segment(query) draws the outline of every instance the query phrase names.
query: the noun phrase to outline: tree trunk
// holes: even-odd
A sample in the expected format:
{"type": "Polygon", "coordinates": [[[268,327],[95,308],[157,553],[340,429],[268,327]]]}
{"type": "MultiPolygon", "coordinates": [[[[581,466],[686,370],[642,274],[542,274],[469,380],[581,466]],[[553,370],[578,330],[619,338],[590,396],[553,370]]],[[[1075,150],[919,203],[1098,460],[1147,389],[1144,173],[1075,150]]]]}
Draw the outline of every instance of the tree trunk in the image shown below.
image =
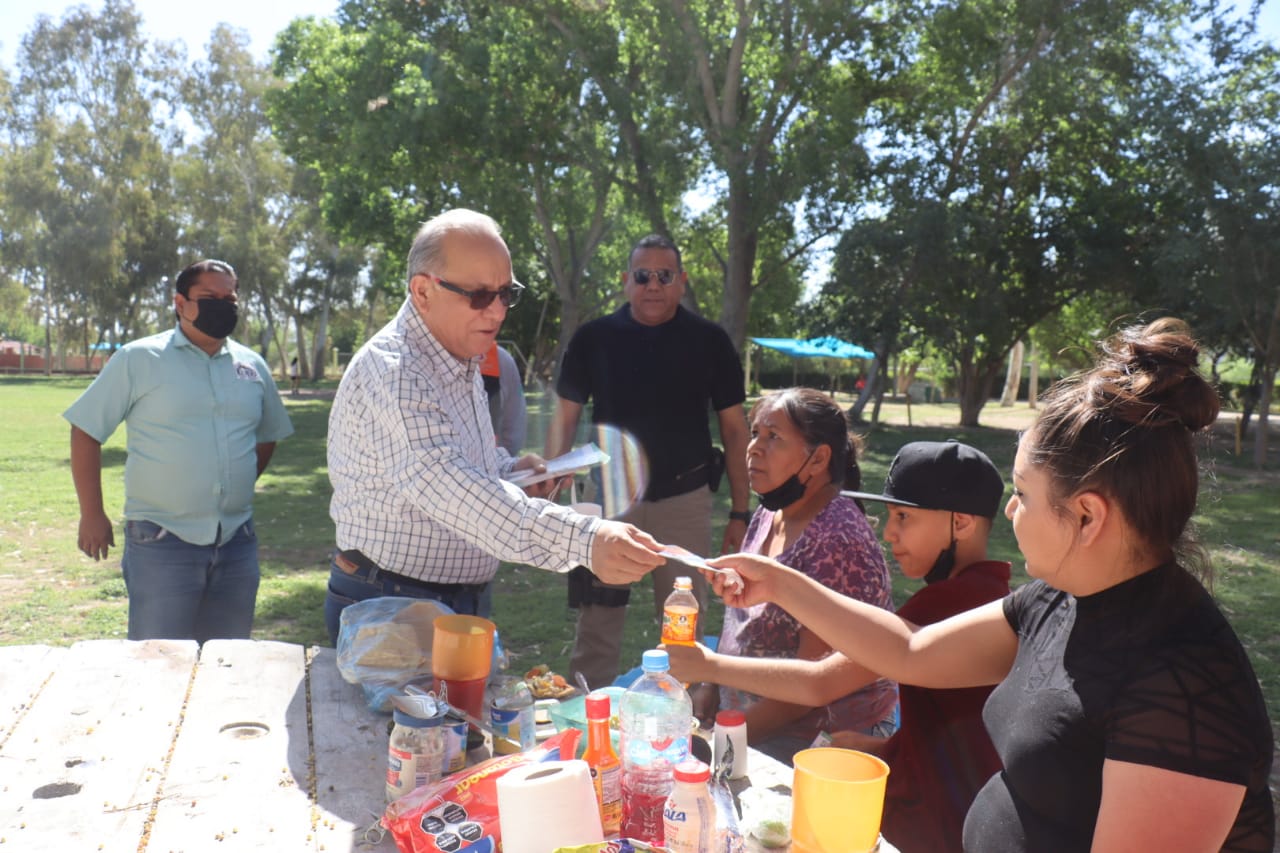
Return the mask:
{"type": "Polygon", "coordinates": [[[728,246],[723,304],[720,321],[737,350],[741,352],[745,342],[754,264],[756,256],[758,233],[751,221],[751,206],[745,177],[731,177],[727,205],[727,234],[728,246]]]}
{"type": "Polygon", "coordinates": [[[896,385],[897,393],[904,396],[908,396],[910,387],[914,382],[919,371],[920,365],[919,361],[913,362],[904,369],[901,360],[901,355],[899,355],[897,363],[897,378],[896,385]]]}
{"type": "Polygon", "coordinates": [[[283,381],[289,379],[289,360],[286,337],[287,329],[287,325],[283,329],[279,326],[272,326],[272,337],[279,354],[280,368],[280,375],[283,381]]]}
{"type": "Polygon", "coordinates": [[[1034,341],[1030,345],[1029,355],[1030,367],[1028,395],[1029,408],[1035,409],[1037,404],[1038,396],[1038,372],[1039,364],[1037,351],[1034,341]]]}
{"type": "Polygon", "coordinates": [[[313,351],[312,380],[317,381],[325,379],[327,364],[327,336],[328,306],[327,301],[321,311],[313,341],[313,351]]]}
{"type": "Polygon", "coordinates": [[[1024,343],[1020,340],[1014,344],[1011,351],[1001,401],[1001,407],[1011,407],[1015,404],[1021,377],[1024,355],[1024,343]]]}
{"type": "Polygon", "coordinates": [[[314,363],[312,367],[312,381],[324,380],[326,367],[325,352],[327,345],[327,327],[330,311],[330,305],[335,282],[336,273],[331,270],[327,278],[323,292],[320,307],[320,312],[313,342],[314,363]]]}
{"type": "Polygon", "coordinates": [[[53,321],[52,310],[52,303],[47,273],[44,278],[44,311],[45,317],[44,330],[45,334],[44,357],[44,371],[46,378],[52,375],[52,363],[53,349],[51,331],[53,321]]]}
{"type": "Polygon", "coordinates": [[[891,353],[890,353],[886,337],[882,332],[873,344],[875,355],[868,367],[864,386],[860,394],[848,413],[850,420],[854,423],[863,423],[863,413],[867,404],[873,397],[876,391],[878,378],[891,353]]]}
{"type": "Polygon", "coordinates": [[[960,425],[967,427],[979,427],[979,415],[989,397],[1003,360],[989,365],[969,364],[962,365],[958,373],[960,404],[960,425]]]}
{"type": "MultiPolygon", "coordinates": [[[[375,325],[376,310],[379,297],[381,291],[375,287],[368,288],[368,297],[367,301],[368,309],[365,315],[364,324],[364,331],[361,340],[366,341],[370,339],[376,330],[375,325]]],[[[358,349],[359,343],[356,344],[358,349]]]]}
{"type": "MultiPolygon", "coordinates": [[[[539,361],[542,355],[540,344],[543,340],[543,329],[550,299],[543,299],[541,305],[538,321],[536,325],[534,338],[535,346],[532,358],[526,359],[525,372],[523,378],[523,384],[528,387],[537,373],[541,368],[539,361]]],[[[554,365],[550,371],[554,374],[554,365]]]]}
{"type": "Polygon", "coordinates": [[[1254,436],[1253,453],[1254,467],[1260,470],[1266,466],[1267,442],[1269,427],[1269,410],[1278,367],[1269,365],[1264,370],[1258,405],[1258,421],[1254,436]]]}
{"type": "Polygon", "coordinates": [[[293,318],[296,347],[296,354],[299,361],[299,376],[310,376],[309,366],[311,357],[306,344],[306,332],[300,315],[295,314],[293,318]]]}

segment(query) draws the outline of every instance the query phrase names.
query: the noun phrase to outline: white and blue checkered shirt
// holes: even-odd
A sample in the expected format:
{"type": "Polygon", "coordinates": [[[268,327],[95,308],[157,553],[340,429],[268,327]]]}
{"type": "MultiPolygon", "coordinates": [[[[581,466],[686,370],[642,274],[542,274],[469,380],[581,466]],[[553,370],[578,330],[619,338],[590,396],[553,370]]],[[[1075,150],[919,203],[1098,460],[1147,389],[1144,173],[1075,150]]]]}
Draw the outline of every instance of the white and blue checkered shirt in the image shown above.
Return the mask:
{"type": "Polygon", "coordinates": [[[432,335],[408,299],[395,318],[357,352],[343,376],[329,417],[328,470],[334,491],[330,506],[340,550],[356,549],[384,569],[419,580],[441,583],[479,583],[492,579],[501,559],[561,571],[587,562],[599,519],[581,516],[548,501],[530,498],[520,489],[498,478],[509,473],[514,462],[505,450],[497,448],[479,370],[479,359],[460,361],[448,353],[432,335]]]}

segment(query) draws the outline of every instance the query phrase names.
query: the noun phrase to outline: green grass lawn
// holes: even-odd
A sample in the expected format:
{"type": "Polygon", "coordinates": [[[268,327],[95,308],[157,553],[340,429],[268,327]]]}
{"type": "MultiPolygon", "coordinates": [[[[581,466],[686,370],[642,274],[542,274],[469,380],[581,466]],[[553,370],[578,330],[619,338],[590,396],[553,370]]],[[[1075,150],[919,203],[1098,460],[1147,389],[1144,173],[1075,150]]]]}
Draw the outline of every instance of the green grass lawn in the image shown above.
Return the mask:
{"type": "MultiPolygon", "coordinates": [[[[0,643],[68,644],[81,639],[125,636],[127,603],[119,569],[119,546],[105,562],[93,562],[75,548],[78,510],[69,472],[67,424],[60,416],[89,380],[0,377],[0,410],[5,412],[0,464],[0,643]]],[[[254,637],[306,644],[326,644],[322,608],[333,529],[329,517],[324,441],[329,404],[326,394],[284,399],[297,433],[279,445],[270,468],[259,482],[256,508],[263,572],[254,637]]],[[[1214,591],[1251,654],[1274,720],[1280,720],[1280,631],[1275,627],[1280,607],[1280,472],[1259,473],[1231,455],[1228,437],[1219,437],[1207,447],[1199,528],[1213,555],[1217,576],[1214,591]]],[[[515,670],[542,663],[564,672],[573,636],[573,612],[567,608],[564,578],[538,569],[507,565],[500,572],[493,613],[515,670]]],[[[905,407],[888,405],[883,413],[888,424],[869,431],[864,468],[866,486],[878,487],[897,448],[907,441],[955,437],[982,448],[1007,473],[1015,450],[1016,431],[1030,419],[1025,405],[1009,411],[992,406],[982,413],[985,421],[1003,426],[972,429],[918,425],[956,422],[955,406],[913,406],[909,428],[905,407]]],[[[646,581],[634,593],[626,627],[623,666],[637,665],[641,651],[657,642],[657,627],[648,604],[652,595],[646,581]]],[[[124,429],[105,445],[103,484],[108,513],[119,520],[123,502],[124,429]]],[[[1015,562],[1015,584],[1024,580],[1009,524],[998,520],[990,554],[1015,562]]],[[[531,448],[539,447],[548,407],[532,399],[531,448]]],[[[718,633],[723,609],[715,602],[704,617],[708,633],[718,633]]],[[[728,496],[722,487],[713,542],[719,543],[728,496]]],[[[915,588],[898,577],[894,589],[900,602],[915,588]]]]}

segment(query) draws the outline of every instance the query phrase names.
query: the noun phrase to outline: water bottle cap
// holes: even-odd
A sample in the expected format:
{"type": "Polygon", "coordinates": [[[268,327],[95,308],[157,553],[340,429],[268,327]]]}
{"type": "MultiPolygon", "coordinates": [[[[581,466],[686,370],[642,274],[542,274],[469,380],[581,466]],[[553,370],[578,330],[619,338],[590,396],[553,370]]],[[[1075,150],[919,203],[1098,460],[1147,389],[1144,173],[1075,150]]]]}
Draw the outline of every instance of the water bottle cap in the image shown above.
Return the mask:
{"type": "Polygon", "coordinates": [[[642,668],[644,672],[649,672],[668,671],[670,667],[668,651],[660,649],[651,649],[644,652],[642,656],[642,668]]]}
{"type": "Polygon", "coordinates": [[[715,721],[716,726],[733,726],[745,724],[745,713],[739,710],[721,710],[716,714],[715,721]]]}
{"type": "Polygon", "coordinates": [[[677,765],[674,769],[674,780],[682,782],[705,782],[709,780],[710,774],[710,769],[707,764],[695,759],[689,759],[677,765]]]}
{"type": "Polygon", "coordinates": [[[587,719],[605,719],[609,717],[611,713],[611,706],[610,697],[607,693],[599,692],[593,692],[586,697],[585,702],[585,707],[587,719]]]}
{"type": "Polygon", "coordinates": [[[674,588],[690,590],[692,589],[692,581],[690,577],[684,576],[675,577],[674,588]]]}

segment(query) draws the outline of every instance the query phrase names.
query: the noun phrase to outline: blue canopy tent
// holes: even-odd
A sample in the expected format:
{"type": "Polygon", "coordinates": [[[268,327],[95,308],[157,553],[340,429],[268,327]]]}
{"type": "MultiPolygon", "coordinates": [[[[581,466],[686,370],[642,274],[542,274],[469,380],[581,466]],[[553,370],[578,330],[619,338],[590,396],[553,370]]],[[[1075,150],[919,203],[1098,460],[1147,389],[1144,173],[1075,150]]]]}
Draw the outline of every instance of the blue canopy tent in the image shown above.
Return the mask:
{"type": "MultiPolygon", "coordinates": [[[[855,359],[874,359],[874,354],[862,347],[831,336],[826,336],[806,340],[790,338],[768,338],[754,337],[749,339],[758,346],[782,352],[794,358],[819,358],[844,360],[855,359]]],[[[793,383],[795,380],[795,366],[793,362],[793,383]]]]}
{"type": "Polygon", "coordinates": [[[874,359],[873,353],[859,346],[831,336],[825,336],[807,340],[787,338],[766,338],[754,337],[750,339],[758,345],[783,352],[793,357],[815,357],[845,359],[874,359]]]}

